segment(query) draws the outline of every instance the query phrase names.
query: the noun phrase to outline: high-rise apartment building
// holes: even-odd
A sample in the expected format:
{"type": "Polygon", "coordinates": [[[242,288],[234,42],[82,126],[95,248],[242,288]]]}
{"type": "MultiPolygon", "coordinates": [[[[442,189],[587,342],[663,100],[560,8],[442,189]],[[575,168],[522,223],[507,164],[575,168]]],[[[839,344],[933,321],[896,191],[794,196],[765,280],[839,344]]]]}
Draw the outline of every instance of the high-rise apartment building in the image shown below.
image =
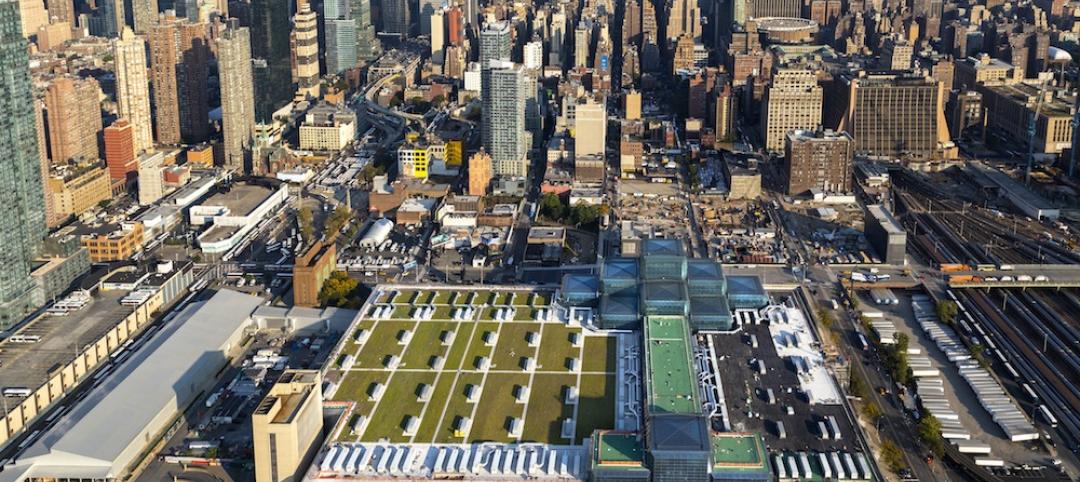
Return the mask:
{"type": "Polygon", "coordinates": [[[305,3],[293,18],[294,45],[296,64],[297,97],[318,98],[320,93],[318,32],[317,15],[305,3]]]}
{"type": "Polygon", "coordinates": [[[49,16],[46,11],[44,3],[40,0],[18,0],[17,4],[19,17],[21,21],[21,30],[24,37],[28,38],[36,33],[40,27],[47,25],[49,22],[49,16]]]}
{"type": "Polygon", "coordinates": [[[642,24],[641,3],[637,0],[627,0],[624,7],[624,15],[621,34],[622,38],[622,45],[624,50],[632,48],[640,43],[641,38],[642,24]]]}
{"type": "Polygon", "coordinates": [[[82,160],[91,161],[99,158],[99,137],[103,126],[100,105],[101,91],[97,81],[92,78],[82,79],[70,76],[63,76],[52,80],[46,91],[45,102],[47,111],[49,147],[53,163],[60,164],[73,160],[82,160]]]}
{"type": "Polygon", "coordinates": [[[69,0],[46,0],[45,4],[49,17],[54,18],[56,23],[68,23],[69,27],[76,25],[77,17],[73,1],[69,0]]]}
{"type": "Polygon", "coordinates": [[[496,176],[526,176],[528,165],[527,153],[532,141],[527,139],[525,122],[526,86],[524,69],[519,65],[508,62],[493,61],[489,68],[484,69],[481,76],[482,88],[482,107],[481,128],[483,145],[492,158],[493,172],[496,176]]]}
{"type": "Polygon", "coordinates": [[[253,85],[253,72],[248,28],[232,26],[217,39],[217,44],[221,97],[224,166],[228,169],[240,172],[244,172],[246,153],[251,147],[255,121],[253,85]]]}
{"type": "Polygon", "coordinates": [[[591,22],[581,21],[577,25],[574,31],[574,67],[588,67],[592,40],[593,27],[591,22]]]}
{"type": "Polygon", "coordinates": [[[151,26],[147,36],[150,48],[151,74],[154,96],[157,143],[171,145],[183,143],[196,143],[204,141],[209,137],[209,114],[207,90],[208,66],[210,55],[206,23],[190,23],[189,21],[170,16],[163,16],[157,24],[151,26]]]}
{"type": "Polygon", "coordinates": [[[824,131],[796,130],[787,134],[785,142],[784,170],[786,177],[786,193],[793,196],[803,194],[813,189],[829,193],[846,193],[851,191],[852,183],[852,161],[854,153],[854,142],[848,134],[842,132],[824,131]]]}
{"type": "Polygon", "coordinates": [[[912,45],[905,40],[897,37],[893,37],[886,40],[882,48],[880,58],[881,68],[889,70],[906,70],[911,68],[912,64],[912,58],[914,54],[914,49],[912,45]]]}
{"type": "Polygon", "coordinates": [[[120,39],[114,41],[113,47],[115,63],[116,95],[120,117],[126,118],[134,128],[133,140],[136,153],[140,153],[153,147],[152,125],[145,48],[145,42],[129,28],[125,28],[121,34],[120,39]]]}
{"type": "Polygon", "coordinates": [[[456,46],[462,46],[464,39],[464,21],[462,11],[460,7],[455,5],[449,8],[445,14],[446,22],[446,40],[448,44],[456,46]]]}
{"type": "Polygon", "coordinates": [[[126,182],[132,180],[137,173],[138,169],[133,143],[133,126],[125,119],[119,119],[104,129],[105,158],[110,177],[114,180],[126,182]]]}
{"type": "Polygon", "coordinates": [[[303,471],[314,457],[321,441],[323,427],[321,377],[318,370],[290,370],[284,372],[257,406],[252,416],[252,427],[256,482],[288,482],[303,479],[303,471]]]}
{"type": "Polygon", "coordinates": [[[131,24],[136,34],[145,34],[149,32],[151,28],[158,20],[159,13],[157,0],[128,0],[131,7],[131,24]]]}
{"type": "Polygon", "coordinates": [[[506,21],[501,21],[485,24],[480,34],[480,52],[479,57],[481,69],[488,69],[491,61],[504,61],[509,62],[511,58],[512,45],[511,28],[510,23],[506,21]]]}
{"type": "Polygon", "coordinates": [[[607,128],[606,107],[604,102],[596,102],[589,95],[572,102],[575,111],[573,117],[574,150],[576,157],[595,156],[603,156],[605,151],[607,128]]]}
{"type": "Polygon", "coordinates": [[[289,0],[253,0],[251,10],[251,25],[250,29],[251,57],[260,61],[254,64],[256,115],[258,122],[271,123],[273,113],[291,101],[293,97],[290,41],[291,31],[289,0]]]}
{"type": "Polygon", "coordinates": [[[468,163],[468,194],[474,196],[482,196],[486,195],[493,176],[492,157],[482,149],[469,158],[468,163]]]}
{"type": "Polygon", "coordinates": [[[0,202],[5,208],[5,221],[0,228],[0,327],[6,328],[34,308],[32,298],[34,284],[30,276],[34,258],[46,233],[42,165],[39,150],[27,45],[22,33],[18,2],[0,2],[0,71],[5,72],[0,78],[0,115],[4,120],[4,129],[0,130],[0,152],[4,152],[4,161],[0,163],[0,202]]]}
{"type": "Polygon", "coordinates": [[[525,44],[523,51],[523,64],[526,69],[539,71],[543,66],[543,42],[537,38],[525,44]]]}
{"type": "Polygon", "coordinates": [[[437,65],[442,65],[444,61],[444,49],[446,44],[444,11],[439,9],[427,16],[430,41],[430,51],[432,62],[437,65]]]}
{"type": "Polygon", "coordinates": [[[408,0],[383,0],[382,4],[382,19],[383,27],[380,33],[390,35],[406,36],[410,33],[411,18],[408,0]]]}
{"type": "Polygon", "coordinates": [[[810,130],[817,129],[822,122],[823,91],[819,85],[814,71],[798,69],[781,69],[774,75],[772,84],[768,89],[762,109],[762,134],[765,139],[765,148],[771,151],[783,151],[787,133],[797,129],[810,130]]]}

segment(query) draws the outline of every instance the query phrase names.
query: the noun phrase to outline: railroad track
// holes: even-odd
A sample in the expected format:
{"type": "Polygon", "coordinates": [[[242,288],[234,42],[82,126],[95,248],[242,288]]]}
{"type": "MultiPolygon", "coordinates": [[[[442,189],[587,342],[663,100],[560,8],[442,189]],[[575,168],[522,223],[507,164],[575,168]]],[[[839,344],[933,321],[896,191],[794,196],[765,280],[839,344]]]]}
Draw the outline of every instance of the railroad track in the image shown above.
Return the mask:
{"type": "Polygon", "coordinates": [[[1039,395],[1041,402],[1051,408],[1064,427],[1059,427],[1058,433],[1062,435],[1071,450],[1076,451],[1080,445],[1080,395],[1075,384],[1071,383],[1047,355],[1035,343],[1030,337],[1020,331],[994,303],[988,294],[980,290],[968,289],[954,291],[960,300],[973,309],[968,311],[988,330],[1000,341],[998,348],[1006,352],[1003,356],[1013,364],[1024,379],[1032,385],[1039,395]]]}

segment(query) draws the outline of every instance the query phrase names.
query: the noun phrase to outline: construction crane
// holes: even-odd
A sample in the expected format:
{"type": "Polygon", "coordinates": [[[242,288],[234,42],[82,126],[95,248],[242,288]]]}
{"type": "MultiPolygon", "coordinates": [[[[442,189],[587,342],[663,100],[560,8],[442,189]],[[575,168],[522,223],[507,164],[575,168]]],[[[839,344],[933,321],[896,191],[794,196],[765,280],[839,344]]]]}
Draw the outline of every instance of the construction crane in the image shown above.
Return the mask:
{"type": "Polygon", "coordinates": [[[1034,153],[1034,145],[1038,119],[1045,94],[1047,84],[1047,80],[1043,79],[1040,83],[1036,101],[1036,107],[1034,113],[1029,121],[1028,128],[1028,150],[1027,163],[1025,173],[1025,185],[1030,185],[1030,180],[1033,163],[1034,153]]]}

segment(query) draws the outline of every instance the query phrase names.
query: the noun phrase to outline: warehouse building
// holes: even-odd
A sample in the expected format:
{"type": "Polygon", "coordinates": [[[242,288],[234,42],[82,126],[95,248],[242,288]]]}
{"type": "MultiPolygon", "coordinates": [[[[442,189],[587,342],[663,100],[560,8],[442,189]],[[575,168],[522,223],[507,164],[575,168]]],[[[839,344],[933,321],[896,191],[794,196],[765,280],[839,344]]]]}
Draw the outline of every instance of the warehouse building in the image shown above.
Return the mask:
{"type": "Polygon", "coordinates": [[[203,391],[211,387],[219,370],[226,364],[239,346],[245,331],[252,326],[250,315],[264,299],[222,289],[207,300],[191,304],[123,364],[118,367],[86,395],[85,399],[59,418],[10,465],[0,475],[0,482],[39,480],[120,480],[129,475],[143,453],[162,436],[182,412],[188,408],[203,391]]]}

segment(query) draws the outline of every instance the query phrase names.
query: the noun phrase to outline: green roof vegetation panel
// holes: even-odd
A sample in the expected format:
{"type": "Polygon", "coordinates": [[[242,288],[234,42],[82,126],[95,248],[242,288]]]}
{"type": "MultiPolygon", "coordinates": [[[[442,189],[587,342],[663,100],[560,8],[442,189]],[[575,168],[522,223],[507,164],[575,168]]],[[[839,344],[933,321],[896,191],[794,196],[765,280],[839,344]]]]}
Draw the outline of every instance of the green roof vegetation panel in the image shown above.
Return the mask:
{"type": "Polygon", "coordinates": [[[599,432],[595,435],[597,440],[594,446],[594,455],[593,459],[595,466],[602,467],[606,469],[639,469],[643,467],[644,461],[644,452],[641,440],[634,433],[599,432]]]}
{"type": "Polygon", "coordinates": [[[712,436],[712,447],[714,468],[726,470],[768,470],[768,465],[764,445],[760,435],[755,433],[719,433],[712,436]]]}
{"type": "Polygon", "coordinates": [[[667,317],[653,316],[646,319],[646,334],[647,384],[649,407],[650,413],[698,414],[701,408],[698,398],[697,380],[690,356],[689,335],[686,320],[682,317],[667,317]]]}

